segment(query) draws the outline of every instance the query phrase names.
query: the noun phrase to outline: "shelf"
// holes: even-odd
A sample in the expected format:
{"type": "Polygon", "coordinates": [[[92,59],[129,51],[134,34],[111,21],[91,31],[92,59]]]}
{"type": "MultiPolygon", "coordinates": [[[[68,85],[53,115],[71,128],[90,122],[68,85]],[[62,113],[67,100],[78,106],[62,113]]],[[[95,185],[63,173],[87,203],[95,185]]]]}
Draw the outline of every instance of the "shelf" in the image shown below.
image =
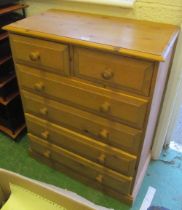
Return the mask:
{"type": "Polygon", "coordinates": [[[15,4],[1,8],[0,9],[0,15],[2,15],[13,12],[14,11],[26,8],[28,7],[28,5],[22,4],[15,4]]]}
{"type": "Polygon", "coordinates": [[[5,106],[15,98],[19,95],[19,92],[16,92],[12,94],[7,97],[6,98],[6,99],[0,97],[0,104],[3,104],[5,106]]]}
{"type": "Polygon", "coordinates": [[[25,130],[26,126],[26,125],[24,124],[22,125],[18,128],[17,129],[15,132],[11,131],[10,129],[5,127],[2,125],[0,125],[0,131],[1,131],[10,136],[11,138],[16,139],[20,133],[24,130],[25,130]]]}
{"type": "Polygon", "coordinates": [[[11,81],[16,78],[16,76],[14,73],[13,75],[9,75],[3,78],[0,78],[0,88],[1,88],[11,81]]]}
{"type": "Polygon", "coordinates": [[[0,28],[0,42],[2,51],[1,54],[2,54],[0,60],[0,67],[2,64],[2,71],[6,70],[5,72],[1,72],[0,83],[1,92],[0,103],[2,111],[2,117],[0,125],[0,130],[9,136],[13,139],[16,139],[19,134],[26,128],[23,118],[23,110],[21,114],[21,112],[22,106],[21,108],[20,94],[17,89],[17,84],[15,79],[16,77],[15,73],[11,70],[11,66],[14,70],[13,66],[12,55],[9,55],[12,53],[8,50],[9,45],[6,43],[10,43],[8,41],[8,33],[2,29],[4,26],[12,23],[22,19],[25,17],[25,9],[29,6],[25,4],[11,4],[11,5],[0,7],[0,17],[1,21],[0,28]],[[9,115],[12,115],[10,114],[17,116],[17,117],[18,118],[14,119],[15,118],[9,119],[9,115]],[[21,14],[18,12],[14,12],[18,10],[20,10],[21,14]],[[16,108],[15,106],[17,103],[18,107],[16,108]],[[16,129],[17,125],[19,127],[16,129]],[[16,120],[16,121],[15,123],[14,120],[16,120]],[[16,109],[18,108],[19,110],[16,109]]]}
{"type": "Polygon", "coordinates": [[[5,33],[0,34],[0,41],[4,40],[4,39],[8,38],[8,33],[7,32],[3,32],[5,33]]]}
{"type": "Polygon", "coordinates": [[[10,60],[11,58],[12,60],[12,56],[11,55],[6,57],[5,57],[1,59],[0,60],[0,65],[1,65],[10,60]]]}

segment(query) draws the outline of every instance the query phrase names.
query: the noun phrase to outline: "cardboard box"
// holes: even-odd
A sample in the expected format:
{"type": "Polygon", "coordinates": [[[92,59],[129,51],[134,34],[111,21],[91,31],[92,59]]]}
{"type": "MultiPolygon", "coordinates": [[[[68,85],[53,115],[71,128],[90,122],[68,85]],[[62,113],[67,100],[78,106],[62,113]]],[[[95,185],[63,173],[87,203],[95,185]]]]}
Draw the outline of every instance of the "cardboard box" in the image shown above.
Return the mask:
{"type": "Polygon", "coordinates": [[[8,199],[10,195],[10,188],[9,184],[12,183],[16,185],[18,185],[29,190],[46,198],[51,201],[55,202],[69,210],[95,210],[93,209],[99,210],[103,210],[107,208],[105,208],[100,206],[100,207],[93,204],[85,199],[81,199],[81,197],[71,192],[66,194],[66,190],[63,190],[59,188],[30,179],[12,172],[2,169],[0,169],[0,205],[2,206],[8,199]]]}

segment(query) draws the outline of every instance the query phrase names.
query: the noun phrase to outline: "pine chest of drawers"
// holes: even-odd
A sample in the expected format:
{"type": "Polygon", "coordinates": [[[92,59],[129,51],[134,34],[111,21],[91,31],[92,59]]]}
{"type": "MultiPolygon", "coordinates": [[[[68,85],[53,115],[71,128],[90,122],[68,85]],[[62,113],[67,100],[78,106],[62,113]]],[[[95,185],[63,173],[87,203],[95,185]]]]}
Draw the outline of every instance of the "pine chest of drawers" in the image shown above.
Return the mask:
{"type": "Polygon", "coordinates": [[[30,142],[30,154],[34,157],[63,172],[97,188],[108,194],[126,202],[131,203],[135,198],[150,160],[150,152],[163,95],[179,29],[176,26],[117,18],[99,16],[63,11],[51,10],[39,16],[31,17],[13,24],[6,27],[10,34],[13,55],[27,123],[30,142]]]}

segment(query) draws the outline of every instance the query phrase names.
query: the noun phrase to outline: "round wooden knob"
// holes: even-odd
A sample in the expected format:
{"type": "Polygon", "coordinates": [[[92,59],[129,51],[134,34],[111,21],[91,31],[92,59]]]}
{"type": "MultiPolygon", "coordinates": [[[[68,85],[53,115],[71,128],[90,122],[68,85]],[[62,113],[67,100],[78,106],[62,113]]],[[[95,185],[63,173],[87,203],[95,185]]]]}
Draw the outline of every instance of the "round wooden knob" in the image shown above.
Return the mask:
{"type": "Polygon", "coordinates": [[[106,163],[105,162],[106,156],[105,154],[101,154],[98,158],[98,161],[102,164],[106,163]]]}
{"type": "Polygon", "coordinates": [[[45,107],[41,109],[40,108],[40,113],[43,115],[47,115],[48,111],[49,110],[45,107]]]}
{"type": "Polygon", "coordinates": [[[34,89],[38,91],[43,91],[44,87],[44,84],[42,82],[38,82],[40,83],[36,83],[34,86],[34,89]]]}
{"type": "Polygon", "coordinates": [[[42,138],[46,139],[46,141],[49,137],[49,131],[45,131],[41,133],[42,138]]]}
{"type": "Polygon", "coordinates": [[[40,60],[40,53],[37,51],[33,52],[32,51],[29,55],[30,60],[34,62],[40,60]]]}
{"type": "Polygon", "coordinates": [[[100,111],[104,113],[108,113],[109,112],[111,107],[109,103],[107,102],[103,103],[100,107],[100,111]]]}
{"type": "Polygon", "coordinates": [[[106,80],[109,80],[113,78],[114,74],[110,69],[109,69],[105,70],[105,71],[101,73],[102,78],[106,80]]]}
{"type": "Polygon", "coordinates": [[[43,154],[46,158],[50,158],[51,154],[52,153],[48,150],[43,153],[43,154]]]}
{"type": "Polygon", "coordinates": [[[96,180],[97,182],[102,183],[103,181],[103,176],[102,175],[98,175],[96,178],[96,180]]]}
{"type": "Polygon", "coordinates": [[[108,139],[109,137],[109,131],[105,129],[102,129],[99,134],[99,138],[100,137],[104,139],[108,139]]]}

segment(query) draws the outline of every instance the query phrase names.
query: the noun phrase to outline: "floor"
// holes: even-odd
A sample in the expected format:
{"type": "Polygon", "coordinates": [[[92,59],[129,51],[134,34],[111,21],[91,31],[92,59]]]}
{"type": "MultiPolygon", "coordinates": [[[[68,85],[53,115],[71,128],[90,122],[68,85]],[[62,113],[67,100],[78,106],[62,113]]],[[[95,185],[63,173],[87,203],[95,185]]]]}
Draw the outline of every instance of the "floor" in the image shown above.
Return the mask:
{"type": "MultiPolygon", "coordinates": [[[[29,157],[27,150],[28,150],[28,146],[27,135],[24,136],[16,143],[11,140],[6,136],[4,134],[0,134],[0,167],[16,172],[31,178],[35,179],[64,188],[74,192],[99,205],[114,209],[115,210],[139,210],[142,203],[149,187],[150,186],[157,189],[154,198],[152,202],[152,206],[157,206],[164,207],[171,210],[182,210],[182,153],[180,153],[170,149],[162,153],[160,161],[152,161],[150,165],[137,199],[132,208],[112,198],[105,195],[98,191],[84,185],[44,165],[29,157]]],[[[154,208],[157,210],[160,208],[154,208]]]]}

